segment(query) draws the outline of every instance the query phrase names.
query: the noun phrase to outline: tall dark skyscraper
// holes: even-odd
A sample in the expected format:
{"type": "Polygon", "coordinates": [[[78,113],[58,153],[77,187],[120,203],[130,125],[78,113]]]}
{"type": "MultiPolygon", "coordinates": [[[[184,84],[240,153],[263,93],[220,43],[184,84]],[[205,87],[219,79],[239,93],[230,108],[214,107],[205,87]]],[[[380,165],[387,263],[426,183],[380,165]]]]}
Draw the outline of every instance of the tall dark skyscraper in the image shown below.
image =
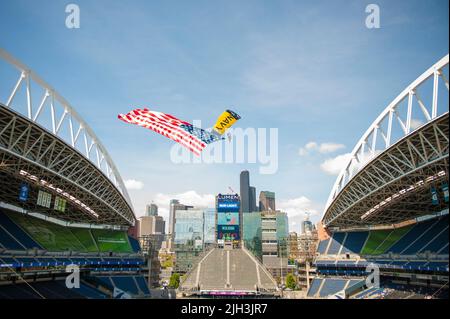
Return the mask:
{"type": "Polygon", "coordinates": [[[257,202],[256,195],[256,188],[250,185],[249,171],[245,170],[240,173],[240,190],[241,206],[240,213],[244,213],[253,212],[257,211],[257,207],[256,202],[257,202]]]}
{"type": "Polygon", "coordinates": [[[250,212],[255,212],[257,211],[256,198],[256,188],[252,186],[250,186],[249,189],[249,206],[250,212]]]}
{"type": "Polygon", "coordinates": [[[240,173],[240,199],[241,197],[240,211],[241,213],[245,213],[250,211],[250,188],[249,173],[246,169],[240,173]]]}

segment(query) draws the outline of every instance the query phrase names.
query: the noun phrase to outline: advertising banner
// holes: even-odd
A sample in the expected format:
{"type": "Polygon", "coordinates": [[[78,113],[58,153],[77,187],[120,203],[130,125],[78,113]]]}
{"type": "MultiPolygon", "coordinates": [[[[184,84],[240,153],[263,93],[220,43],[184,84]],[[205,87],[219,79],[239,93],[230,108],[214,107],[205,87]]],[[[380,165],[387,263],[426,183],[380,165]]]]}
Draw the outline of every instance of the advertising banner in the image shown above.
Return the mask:
{"type": "Polygon", "coordinates": [[[239,226],[235,225],[218,225],[218,232],[217,230],[218,239],[231,240],[239,240],[239,226]]]}
{"type": "Polygon", "coordinates": [[[238,212],[240,207],[239,202],[240,201],[224,200],[218,200],[217,208],[218,212],[238,212]]]}
{"type": "Polygon", "coordinates": [[[226,212],[224,213],[220,213],[216,216],[218,216],[217,223],[219,225],[239,225],[239,213],[237,212],[226,212]]]}

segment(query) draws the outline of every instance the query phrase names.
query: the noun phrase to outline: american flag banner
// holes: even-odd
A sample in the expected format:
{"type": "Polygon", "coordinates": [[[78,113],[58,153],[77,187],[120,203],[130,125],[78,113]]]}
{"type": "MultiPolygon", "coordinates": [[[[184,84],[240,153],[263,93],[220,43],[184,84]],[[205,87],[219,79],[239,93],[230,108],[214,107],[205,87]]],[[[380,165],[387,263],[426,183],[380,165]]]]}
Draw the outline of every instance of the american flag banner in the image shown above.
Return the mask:
{"type": "Polygon", "coordinates": [[[135,109],[126,114],[119,114],[118,118],[126,123],[135,124],[144,127],[171,139],[185,147],[198,156],[200,156],[201,151],[210,143],[222,139],[220,136],[206,131],[200,128],[195,127],[191,124],[187,122],[165,113],[154,111],[145,108],[143,109],[135,109]]]}

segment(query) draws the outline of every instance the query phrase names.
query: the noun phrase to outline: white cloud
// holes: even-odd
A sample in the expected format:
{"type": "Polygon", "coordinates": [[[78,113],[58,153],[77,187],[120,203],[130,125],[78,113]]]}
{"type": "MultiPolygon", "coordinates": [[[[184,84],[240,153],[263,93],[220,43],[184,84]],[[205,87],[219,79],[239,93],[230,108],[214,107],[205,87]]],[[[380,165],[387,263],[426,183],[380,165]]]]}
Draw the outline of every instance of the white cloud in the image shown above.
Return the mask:
{"type": "Polygon", "coordinates": [[[323,207],[321,204],[314,203],[313,201],[308,198],[304,196],[301,196],[293,199],[281,200],[277,205],[277,209],[278,209],[287,213],[289,221],[290,231],[294,231],[299,232],[301,223],[307,217],[307,213],[309,213],[312,221],[316,223],[320,218],[323,207]]]}
{"type": "Polygon", "coordinates": [[[124,185],[125,183],[125,187],[129,190],[139,190],[143,189],[144,185],[144,183],[140,181],[133,179],[127,179],[129,180],[125,180],[124,185]]]}
{"type": "Polygon", "coordinates": [[[333,158],[328,159],[323,162],[320,166],[321,170],[328,174],[333,175],[338,175],[351,158],[351,153],[347,153],[345,154],[339,155],[333,158]]]}
{"type": "Polygon", "coordinates": [[[311,151],[316,151],[322,154],[331,153],[343,148],[345,148],[345,145],[331,142],[323,143],[319,144],[313,141],[309,142],[305,145],[306,146],[300,148],[299,151],[299,155],[302,156],[308,155],[311,151]]]}
{"type": "Polygon", "coordinates": [[[344,146],[346,145],[335,143],[322,143],[319,148],[319,152],[323,154],[327,153],[331,153],[341,149],[346,147],[344,146]]]}

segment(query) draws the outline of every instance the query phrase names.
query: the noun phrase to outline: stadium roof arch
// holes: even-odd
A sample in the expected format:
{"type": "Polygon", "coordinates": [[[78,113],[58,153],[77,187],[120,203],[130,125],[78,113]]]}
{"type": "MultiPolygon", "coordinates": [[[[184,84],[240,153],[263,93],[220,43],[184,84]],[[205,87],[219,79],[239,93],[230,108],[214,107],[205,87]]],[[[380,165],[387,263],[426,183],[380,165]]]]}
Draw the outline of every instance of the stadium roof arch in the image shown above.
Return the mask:
{"type": "Polygon", "coordinates": [[[103,144],[90,127],[71,104],[32,70],[5,51],[0,48],[0,181],[0,202],[21,207],[27,211],[41,213],[70,222],[79,223],[128,226],[134,225],[135,217],[131,200],[118,170],[103,144]],[[45,207],[37,205],[39,189],[67,201],[67,209],[56,209],[56,203],[45,207]],[[22,183],[30,184],[30,201],[19,201],[19,188],[22,183]]]}
{"type": "Polygon", "coordinates": [[[364,228],[385,225],[391,225],[448,208],[448,204],[442,200],[437,203],[432,203],[430,188],[441,188],[444,183],[448,184],[449,134],[449,95],[448,69],[449,57],[448,54],[421,75],[406,88],[385,108],[360,139],[350,154],[348,161],[339,174],[332,189],[325,207],[322,222],[326,228],[364,228]]]}

